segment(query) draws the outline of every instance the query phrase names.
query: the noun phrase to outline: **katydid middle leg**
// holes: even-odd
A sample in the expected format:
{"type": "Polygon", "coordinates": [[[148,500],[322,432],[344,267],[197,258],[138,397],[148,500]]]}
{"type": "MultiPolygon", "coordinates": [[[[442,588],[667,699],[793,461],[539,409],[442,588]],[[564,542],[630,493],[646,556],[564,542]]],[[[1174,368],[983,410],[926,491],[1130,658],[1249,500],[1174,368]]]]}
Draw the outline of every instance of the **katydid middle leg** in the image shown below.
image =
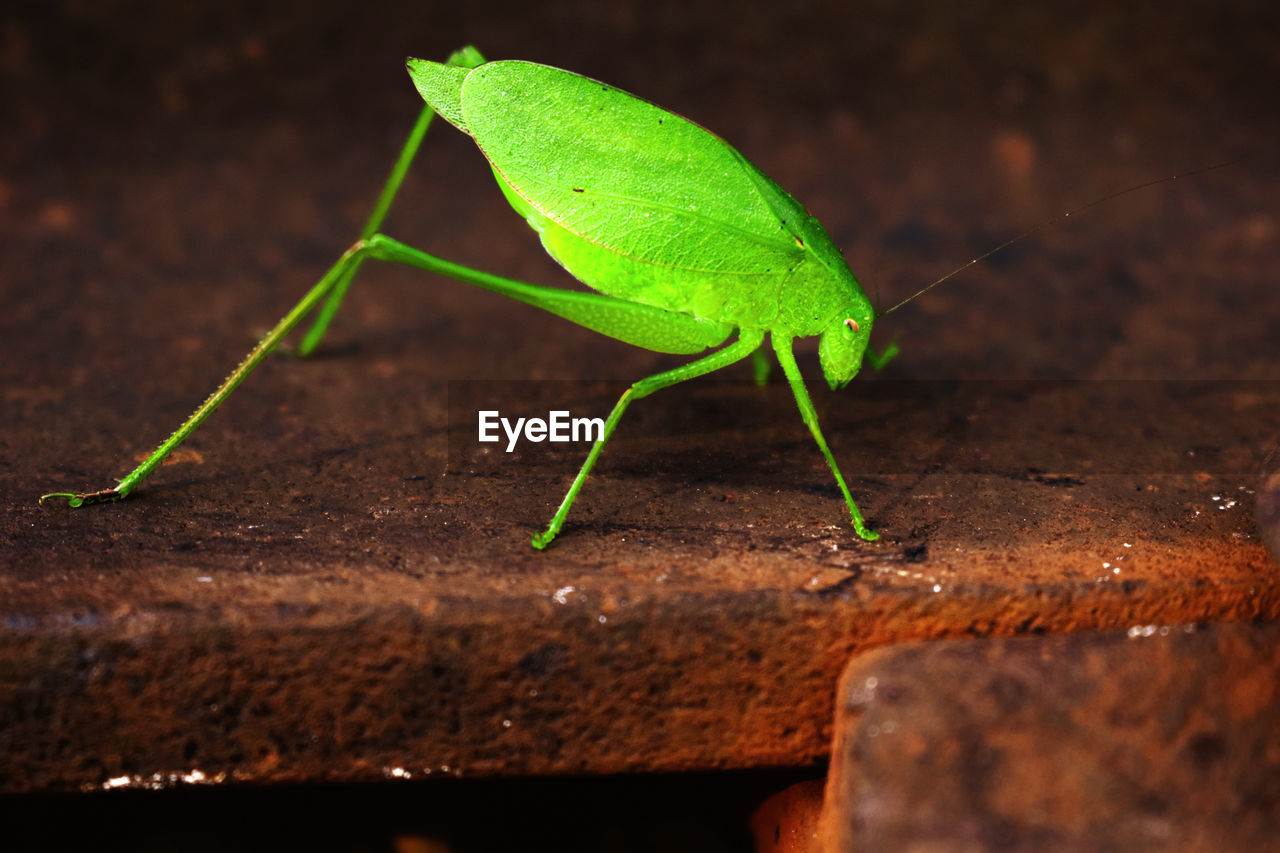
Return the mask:
{"type": "Polygon", "coordinates": [[[763,332],[751,329],[743,329],[734,343],[689,364],[639,380],[624,392],[608,416],[601,436],[594,444],[557,511],[544,531],[533,536],[531,543],[535,548],[544,549],[555,538],[579,492],[586,481],[605,444],[630,403],[662,389],[725,367],[738,361],[757,351],[763,339],[763,332]]]}

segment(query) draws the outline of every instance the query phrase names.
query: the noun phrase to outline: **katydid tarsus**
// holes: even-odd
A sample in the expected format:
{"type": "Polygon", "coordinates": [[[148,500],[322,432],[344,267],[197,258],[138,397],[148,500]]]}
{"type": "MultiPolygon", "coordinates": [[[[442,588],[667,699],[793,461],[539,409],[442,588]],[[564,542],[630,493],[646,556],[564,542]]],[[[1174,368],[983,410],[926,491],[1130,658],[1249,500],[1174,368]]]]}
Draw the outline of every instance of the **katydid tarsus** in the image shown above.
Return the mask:
{"type": "Polygon", "coordinates": [[[556,536],[605,445],[631,401],[753,356],[758,381],[768,373],[762,349],[766,333],[806,423],[845,499],[855,531],[866,541],[880,538],[865,522],[826,442],[791,348],[796,337],[820,336],[818,360],[831,388],[843,388],[859,371],[864,360],[877,370],[898,352],[894,344],[877,354],[867,347],[876,312],[823,227],[800,204],[719,137],[681,117],[603,83],[555,68],[518,61],[488,62],[471,46],[440,63],[411,58],[408,73],[426,102],[358,239],[187,420],[139,465],[113,487],[90,493],[48,493],[40,499],[63,498],[72,506],[124,499],[193,431],[300,322],[315,310],[316,317],[295,351],[305,357],[320,343],[357,270],[369,258],[417,267],[514,298],[621,341],[662,353],[702,355],[685,365],[637,381],[622,394],[547,528],[532,537],[533,547],[545,548],[556,536]],[[380,227],[435,114],[471,136],[490,163],[499,187],[515,211],[537,232],[547,253],[596,293],[584,293],[519,282],[441,259],[380,234],[380,227]]]}

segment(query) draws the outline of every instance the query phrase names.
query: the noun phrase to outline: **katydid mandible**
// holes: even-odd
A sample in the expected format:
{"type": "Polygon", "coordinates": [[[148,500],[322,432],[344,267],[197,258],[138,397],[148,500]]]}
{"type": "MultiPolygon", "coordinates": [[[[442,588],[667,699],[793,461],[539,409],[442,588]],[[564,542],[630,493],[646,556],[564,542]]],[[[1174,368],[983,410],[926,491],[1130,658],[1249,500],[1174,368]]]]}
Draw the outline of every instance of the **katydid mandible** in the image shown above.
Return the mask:
{"type": "Polygon", "coordinates": [[[754,356],[758,380],[768,371],[761,348],[766,334],[794,394],[800,412],[842,492],[857,534],[870,542],[880,537],[864,520],[826,442],[791,348],[795,338],[819,335],[819,361],[831,388],[843,388],[859,371],[864,359],[877,369],[896,353],[895,345],[878,354],[867,349],[875,311],[826,231],[799,203],[718,136],[681,117],[610,86],[567,71],[522,61],[487,61],[470,46],[441,63],[410,58],[408,72],[426,103],[359,238],[309,292],[257,345],[214,393],[150,456],[112,488],[86,493],[51,493],[40,499],[65,498],[70,506],[124,499],[162,462],[310,312],[319,311],[296,351],[305,356],[318,345],[362,262],[372,259],[409,265],[501,293],[608,336],[656,352],[693,355],[713,350],[683,366],[636,381],[619,399],[553,518],[531,541],[540,550],[555,538],[602,450],[631,401],[754,356]],[[477,142],[508,202],[537,233],[549,255],[596,293],[582,293],[515,281],[438,258],[379,233],[379,227],[436,113],[477,142]]]}

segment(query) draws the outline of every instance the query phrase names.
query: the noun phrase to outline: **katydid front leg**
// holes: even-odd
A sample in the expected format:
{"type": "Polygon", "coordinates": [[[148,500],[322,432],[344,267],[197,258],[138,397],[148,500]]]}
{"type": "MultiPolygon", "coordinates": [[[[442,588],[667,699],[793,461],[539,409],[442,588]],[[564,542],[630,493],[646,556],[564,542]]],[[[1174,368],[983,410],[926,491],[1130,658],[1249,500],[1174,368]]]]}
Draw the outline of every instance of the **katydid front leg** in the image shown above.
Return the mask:
{"type": "MultiPolygon", "coordinates": [[[[861,513],[850,492],[820,429],[817,416],[792,351],[792,339],[773,333],[772,344],[779,361],[790,384],[803,420],[810,430],[812,435],[829,465],[831,471],[846,501],[855,530],[861,538],[867,541],[877,541],[881,535],[867,526],[861,513]]],[[[891,352],[887,350],[883,360],[893,356],[891,352]]]]}

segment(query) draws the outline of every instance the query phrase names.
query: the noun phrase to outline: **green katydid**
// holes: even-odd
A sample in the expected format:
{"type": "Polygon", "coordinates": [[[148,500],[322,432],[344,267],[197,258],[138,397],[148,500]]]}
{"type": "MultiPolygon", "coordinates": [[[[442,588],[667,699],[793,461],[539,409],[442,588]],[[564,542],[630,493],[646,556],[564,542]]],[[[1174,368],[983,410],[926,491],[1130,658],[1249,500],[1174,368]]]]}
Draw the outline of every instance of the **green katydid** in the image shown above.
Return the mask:
{"type": "Polygon", "coordinates": [[[232,392],[264,357],[313,310],[320,309],[296,351],[305,356],[318,345],[360,265],[369,258],[425,269],[517,299],[624,342],[659,352],[691,355],[714,350],[685,365],[637,381],[619,399],[554,516],[531,543],[541,550],[555,538],[602,450],[630,402],[753,356],[758,380],[768,371],[760,348],[767,332],[801,414],[843,493],[857,535],[871,542],[880,536],[866,525],[823,435],[791,348],[795,337],[819,336],[819,362],[829,386],[839,390],[858,373],[864,358],[877,370],[898,351],[894,344],[878,355],[867,348],[876,312],[823,227],[800,204],[719,137],[685,119],[617,89],[567,71],[521,61],[488,62],[471,46],[440,63],[410,58],[408,72],[426,103],[359,238],[210,396],[165,442],[114,487],[91,493],[51,493],[73,505],[124,499],[232,392]],[[444,260],[391,239],[378,230],[436,112],[473,139],[489,161],[504,197],[538,234],[549,255],[596,292],[584,293],[518,282],[444,260]]]}

